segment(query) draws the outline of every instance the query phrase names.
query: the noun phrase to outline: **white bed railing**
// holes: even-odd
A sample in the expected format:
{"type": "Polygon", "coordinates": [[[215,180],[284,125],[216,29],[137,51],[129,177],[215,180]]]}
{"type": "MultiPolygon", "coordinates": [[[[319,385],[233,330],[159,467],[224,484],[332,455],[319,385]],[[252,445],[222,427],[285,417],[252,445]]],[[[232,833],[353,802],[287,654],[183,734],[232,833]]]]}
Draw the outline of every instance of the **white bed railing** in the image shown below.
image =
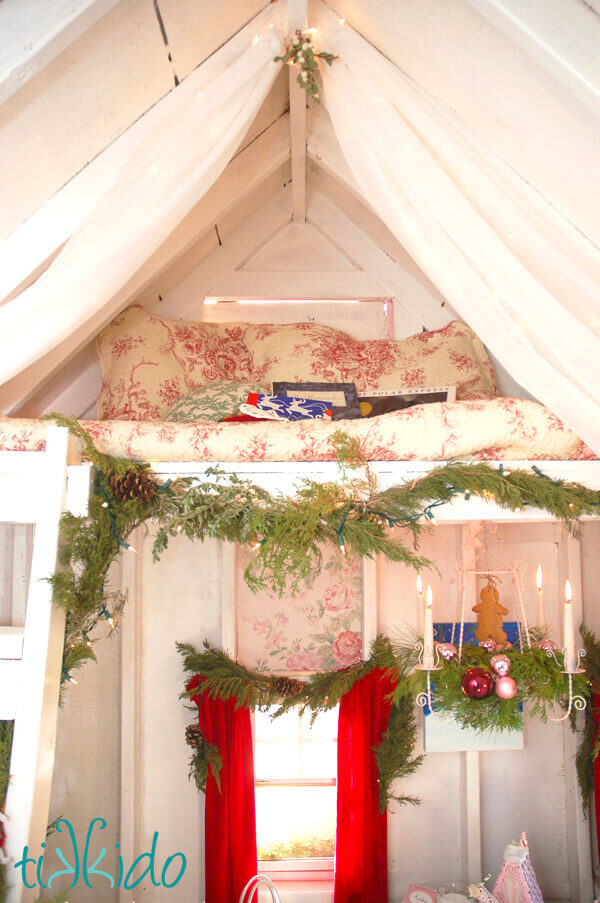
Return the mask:
{"type": "Polygon", "coordinates": [[[52,603],[52,588],[47,579],[56,569],[59,538],[59,522],[69,494],[69,508],[77,513],[85,513],[89,488],[89,468],[74,467],[71,487],[68,492],[68,430],[52,426],[48,432],[45,450],[40,452],[0,452],[0,522],[34,525],[33,548],[24,627],[6,626],[0,628],[0,720],[15,720],[7,797],[5,806],[8,892],[7,903],[29,903],[36,895],[35,891],[26,889],[13,865],[21,858],[25,844],[29,847],[29,855],[35,858],[41,856],[47,828],[54,755],[64,636],[64,613],[52,603]]]}

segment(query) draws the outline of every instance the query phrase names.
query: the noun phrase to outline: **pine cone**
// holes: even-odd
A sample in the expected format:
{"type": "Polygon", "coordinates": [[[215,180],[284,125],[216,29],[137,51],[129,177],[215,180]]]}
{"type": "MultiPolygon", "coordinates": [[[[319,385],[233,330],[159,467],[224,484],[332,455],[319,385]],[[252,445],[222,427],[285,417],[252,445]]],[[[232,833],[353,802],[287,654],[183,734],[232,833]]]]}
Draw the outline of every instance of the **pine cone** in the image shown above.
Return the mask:
{"type": "Polygon", "coordinates": [[[146,503],[153,499],[156,493],[156,485],[154,480],[143,470],[135,469],[131,469],[122,476],[118,476],[114,474],[110,477],[110,482],[111,488],[116,499],[120,501],[138,499],[146,503]]]}
{"type": "Polygon", "coordinates": [[[273,680],[273,689],[281,698],[290,698],[299,694],[303,688],[302,682],[294,678],[282,677],[278,677],[273,680]]]}
{"type": "Polygon", "coordinates": [[[191,724],[186,727],[185,734],[186,743],[193,749],[200,750],[204,743],[204,738],[201,730],[199,726],[194,724],[191,724]]]}

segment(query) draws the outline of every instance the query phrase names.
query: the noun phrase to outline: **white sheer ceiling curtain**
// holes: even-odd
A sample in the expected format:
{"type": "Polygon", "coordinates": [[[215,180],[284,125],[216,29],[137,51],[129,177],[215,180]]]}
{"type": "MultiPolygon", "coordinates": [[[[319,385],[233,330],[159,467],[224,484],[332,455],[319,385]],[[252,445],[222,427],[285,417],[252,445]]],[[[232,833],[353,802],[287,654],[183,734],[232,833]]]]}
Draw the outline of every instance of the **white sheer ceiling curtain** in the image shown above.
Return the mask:
{"type": "Polygon", "coordinates": [[[96,331],[120,308],[115,296],[215,182],[246,134],[281,65],[273,60],[281,52],[285,21],[285,4],[276,4],[267,8],[160,102],[152,133],[147,133],[119,167],[110,186],[43,275],[33,285],[0,308],[0,385],[15,376],[85,324],[96,331]]]}
{"type": "MultiPolygon", "coordinates": [[[[323,101],[331,117],[335,132],[357,185],[364,196],[435,285],[518,382],[563,419],[600,455],[600,250],[471,135],[442,108],[323,4],[318,5],[315,42],[341,56],[332,67],[324,67],[323,101]]],[[[600,148],[597,160],[590,160],[590,174],[600,165],[600,148]]],[[[564,165],[569,166],[568,139],[566,135],[564,165]]]]}

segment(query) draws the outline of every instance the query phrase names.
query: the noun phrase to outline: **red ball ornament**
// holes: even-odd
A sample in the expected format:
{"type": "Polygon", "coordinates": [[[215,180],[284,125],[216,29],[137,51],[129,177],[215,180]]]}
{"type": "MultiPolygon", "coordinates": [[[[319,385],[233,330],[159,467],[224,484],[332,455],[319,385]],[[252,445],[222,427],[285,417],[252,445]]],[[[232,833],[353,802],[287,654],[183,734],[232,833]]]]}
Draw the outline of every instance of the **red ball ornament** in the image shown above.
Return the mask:
{"type": "Polygon", "coordinates": [[[517,685],[513,678],[509,676],[503,676],[496,679],[495,690],[496,695],[500,698],[506,700],[512,699],[517,693],[517,685]]]}
{"type": "Polygon", "coordinates": [[[476,667],[474,668],[469,668],[465,673],[461,681],[461,687],[466,696],[472,699],[479,699],[490,695],[494,687],[494,679],[491,673],[483,668],[476,667]]]}

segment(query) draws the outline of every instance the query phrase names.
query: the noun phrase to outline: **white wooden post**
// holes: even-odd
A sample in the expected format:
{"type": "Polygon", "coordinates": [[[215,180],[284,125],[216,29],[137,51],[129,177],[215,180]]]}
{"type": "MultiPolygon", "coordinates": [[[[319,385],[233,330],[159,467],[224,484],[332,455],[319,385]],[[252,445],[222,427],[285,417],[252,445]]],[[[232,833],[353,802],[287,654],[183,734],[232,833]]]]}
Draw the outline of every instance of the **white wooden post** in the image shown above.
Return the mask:
{"type": "MultiPolygon", "coordinates": [[[[121,656],[122,660],[121,701],[121,789],[120,832],[121,852],[126,862],[133,862],[140,850],[141,785],[142,775],[142,615],[142,552],[145,532],[139,527],[130,539],[138,554],[120,555],[122,591],[127,593],[127,603],[121,622],[121,656]]],[[[120,887],[118,900],[122,903],[131,903],[131,892],[120,887]]]]}
{"type": "Polygon", "coordinates": [[[237,656],[237,639],[235,602],[236,596],[236,578],[237,548],[235,543],[221,542],[221,616],[222,632],[221,641],[223,651],[233,658],[237,656]]]}
{"type": "MultiPolygon", "coordinates": [[[[465,805],[466,849],[466,866],[468,882],[479,884],[483,876],[482,864],[480,783],[480,753],[476,751],[467,751],[461,754],[461,769],[463,773],[465,805]]],[[[467,602],[466,611],[471,610],[468,601],[475,598],[476,586],[476,574],[469,572],[477,566],[477,555],[475,545],[475,539],[481,527],[480,522],[473,522],[462,527],[462,562],[465,569],[463,591],[467,602]]]]}
{"type": "MultiPolygon", "coordinates": [[[[572,903],[586,903],[594,898],[591,852],[591,836],[592,826],[590,820],[586,820],[583,815],[582,799],[575,769],[575,760],[579,739],[570,727],[570,721],[565,721],[563,727],[563,734],[565,765],[565,782],[567,829],[567,851],[569,879],[572,903]]],[[[577,627],[584,619],[584,606],[582,594],[581,547],[579,539],[563,529],[563,541],[560,548],[566,551],[561,557],[565,575],[571,580],[573,591],[574,620],[577,627]]],[[[581,637],[576,633],[576,649],[581,647],[581,637]]],[[[559,601],[564,599],[559,586],[559,601]]],[[[577,719],[581,721],[581,714],[577,719]]]]}
{"type": "MultiPolygon", "coordinates": [[[[37,858],[42,852],[41,845],[46,835],[53,767],[65,621],[64,612],[52,603],[52,587],[46,580],[56,569],[60,518],[65,503],[68,432],[65,428],[49,427],[45,453],[25,461],[21,472],[3,485],[6,490],[0,498],[0,518],[18,516],[20,506],[25,520],[33,519],[35,526],[33,553],[25,622],[22,659],[0,660],[2,672],[10,678],[3,682],[3,703],[1,717],[9,717],[11,707],[15,721],[6,807],[7,825],[6,851],[12,863],[20,859],[25,845],[29,846],[30,854],[37,858]]],[[[27,890],[8,865],[8,903],[23,903],[34,899],[34,891],[27,890]]]]}

